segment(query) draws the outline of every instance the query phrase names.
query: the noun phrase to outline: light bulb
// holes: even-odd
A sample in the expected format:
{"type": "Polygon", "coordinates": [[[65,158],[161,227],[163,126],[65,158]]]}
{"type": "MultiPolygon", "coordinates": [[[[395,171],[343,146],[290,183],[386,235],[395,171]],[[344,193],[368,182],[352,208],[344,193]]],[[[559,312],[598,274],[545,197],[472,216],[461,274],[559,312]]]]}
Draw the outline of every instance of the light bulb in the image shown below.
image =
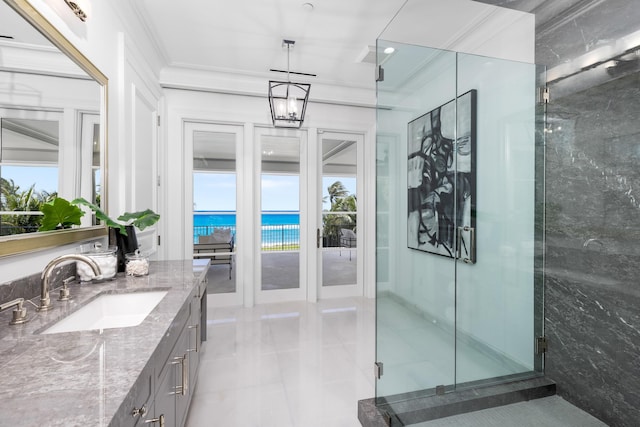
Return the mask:
{"type": "Polygon", "coordinates": [[[295,97],[293,96],[289,96],[287,100],[287,109],[288,115],[291,119],[296,118],[297,114],[298,114],[297,101],[295,97]]]}
{"type": "Polygon", "coordinates": [[[283,99],[277,99],[276,101],[275,99],[276,118],[282,119],[286,117],[286,112],[287,114],[286,107],[286,101],[283,99]]]}

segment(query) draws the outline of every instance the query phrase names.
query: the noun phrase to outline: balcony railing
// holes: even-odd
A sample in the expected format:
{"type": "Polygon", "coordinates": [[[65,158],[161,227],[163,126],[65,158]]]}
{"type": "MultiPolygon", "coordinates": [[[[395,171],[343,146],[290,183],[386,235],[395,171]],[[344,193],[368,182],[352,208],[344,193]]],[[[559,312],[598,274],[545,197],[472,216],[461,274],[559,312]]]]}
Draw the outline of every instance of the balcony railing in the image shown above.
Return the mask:
{"type": "MultiPolygon", "coordinates": [[[[298,250],[300,245],[300,224],[264,224],[261,227],[261,249],[264,251],[281,251],[298,250]]],[[[354,212],[347,213],[337,213],[328,215],[325,213],[325,220],[323,226],[323,247],[337,247],[341,246],[340,239],[340,229],[345,228],[355,231],[356,226],[355,222],[346,220],[344,217],[349,214],[355,216],[354,212]]],[[[232,234],[236,235],[236,225],[198,225],[193,228],[194,243],[198,243],[199,236],[214,234],[214,229],[221,228],[230,229],[232,234]]],[[[263,212],[263,221],[269,214],[263,212]]],[[[235,215],[234,211],[226,215],[235,215]]],[[[239,243],[236,238],[236,245],[239,243]]],[[[269,222],[268,218],[265,222],[269,222]]]]}
{"type": "MultiPolygon", "coordinates": [[[[299,244],[300,226],[297,224],[279,224],[277,225],[263,225],[261,228],[261,250],[276,251],[295,250],[299,249],[299,244]]],[[[209,235],[213,233],[215,228],[225,228],[230,229],[232,234],[236,235],[236,226],[228,226],[224,227],[218,226],[208,225],[206,226],[194,226],[194,243],[198,242],[199,236],[204,235],[209,235]]]]}

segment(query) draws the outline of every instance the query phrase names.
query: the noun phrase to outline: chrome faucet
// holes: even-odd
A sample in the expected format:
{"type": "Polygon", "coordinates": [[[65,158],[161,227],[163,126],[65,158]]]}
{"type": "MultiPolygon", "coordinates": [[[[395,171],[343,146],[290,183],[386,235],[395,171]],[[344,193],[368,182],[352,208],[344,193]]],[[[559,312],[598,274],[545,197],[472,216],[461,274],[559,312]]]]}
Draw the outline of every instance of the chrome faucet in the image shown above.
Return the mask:
{"type": "Polygon", "coordinates": [[[49,277],[53,269],[58,265],[65,262],[74,260],[86,263],[93,271],[98,279],[102,274],[99,265],[93,260],[85,255],[75,254],[66,254],[55,258],[47,264],[41,275],[41,301],[38,310],[41,311],[46,311],[50,309],[52,305],[51,304],[49,294],[49,277]]]}

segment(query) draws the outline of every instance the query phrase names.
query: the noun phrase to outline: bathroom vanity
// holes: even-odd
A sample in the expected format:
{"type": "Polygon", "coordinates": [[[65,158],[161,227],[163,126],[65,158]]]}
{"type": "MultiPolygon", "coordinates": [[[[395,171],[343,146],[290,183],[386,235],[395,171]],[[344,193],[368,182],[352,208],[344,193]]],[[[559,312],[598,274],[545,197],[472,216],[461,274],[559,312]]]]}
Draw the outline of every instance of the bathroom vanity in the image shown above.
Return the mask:
{"type": "MultiPolygon", "coordinates": [[[[183,426],[196,382],[206,323],[206,273],[209,267],[208,260],[151,262],[149,276],[129,277],[119,274],[115,279],[101,283],[70,284],[71,301],[57,301],[55,292],[51,296],[53,308],[46,312],[37,312],[31,304],[27,304],[29,321],[21,325],[9,325],[11,312],[0,312],[0,417],[2,425],[97,426],[183,426]],[[71,315],[79,314],[83,307],[109,296],[119,310],[133,300],[134,309],[141,301],[127,296],[146,292],[161,298],[143,319],[131,320],[138,325],[119,327],[108,319],[104,329],[75,330],[87,328],[90,321],[82,318],[76,322],[71,315]],[[59,333],[54,326],[62,325],[73,330],[59,333]]],[[[96,306],[92,313],[102,310],[96,306]]]]}

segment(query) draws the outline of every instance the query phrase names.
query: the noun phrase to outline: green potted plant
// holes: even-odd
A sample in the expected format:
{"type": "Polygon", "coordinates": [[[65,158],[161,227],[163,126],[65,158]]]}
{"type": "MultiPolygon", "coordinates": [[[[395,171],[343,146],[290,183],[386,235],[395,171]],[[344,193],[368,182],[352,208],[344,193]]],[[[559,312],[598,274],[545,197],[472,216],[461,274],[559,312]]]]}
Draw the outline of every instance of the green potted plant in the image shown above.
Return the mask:
{"type": "Polygon", "coordinates": [[[46,231],[69,228],[74,225],[81,225],[80,219],[85,213],[75,204],[61,197],[57,197],[52,200],[41,205],[40,209],[43,214],[41,226],[39,227],[38,231],[46,231]]]}
{"type": "Polygon", "coordinates": [[[83,198],[76,198],[71,203],[75,205],[83,205],[89,207],[95,214],[97,219],[102,220],[108,227],[116,229],[121,235],[128,236],[128,231],[135,227],[141,231],[148,227],[153,225],[159,220],[160,216],[150,209],[133,213],[127,212],[121,215],[115,221],[111,218],[103,211],[99,207],[83,198]]]}
{"type": "Polygon", "coordinates": [[[133,213],[127,212],[121,215],[115,220],[111,218],[103,211],[99,207],[83,198],[76,198],[71,203],[75,205],[83,205],[89,207],[95,214],[97,219],[105,223],[109,228],[109,244],[117,246],[118,266],[118,271],[124,271],[125,266],[124,262],[126,253],[133,253],[138,247],[135,229],[136,227],[141,231],[150,226],[154,225],[161,217],[150,209],[133,213]]]}

